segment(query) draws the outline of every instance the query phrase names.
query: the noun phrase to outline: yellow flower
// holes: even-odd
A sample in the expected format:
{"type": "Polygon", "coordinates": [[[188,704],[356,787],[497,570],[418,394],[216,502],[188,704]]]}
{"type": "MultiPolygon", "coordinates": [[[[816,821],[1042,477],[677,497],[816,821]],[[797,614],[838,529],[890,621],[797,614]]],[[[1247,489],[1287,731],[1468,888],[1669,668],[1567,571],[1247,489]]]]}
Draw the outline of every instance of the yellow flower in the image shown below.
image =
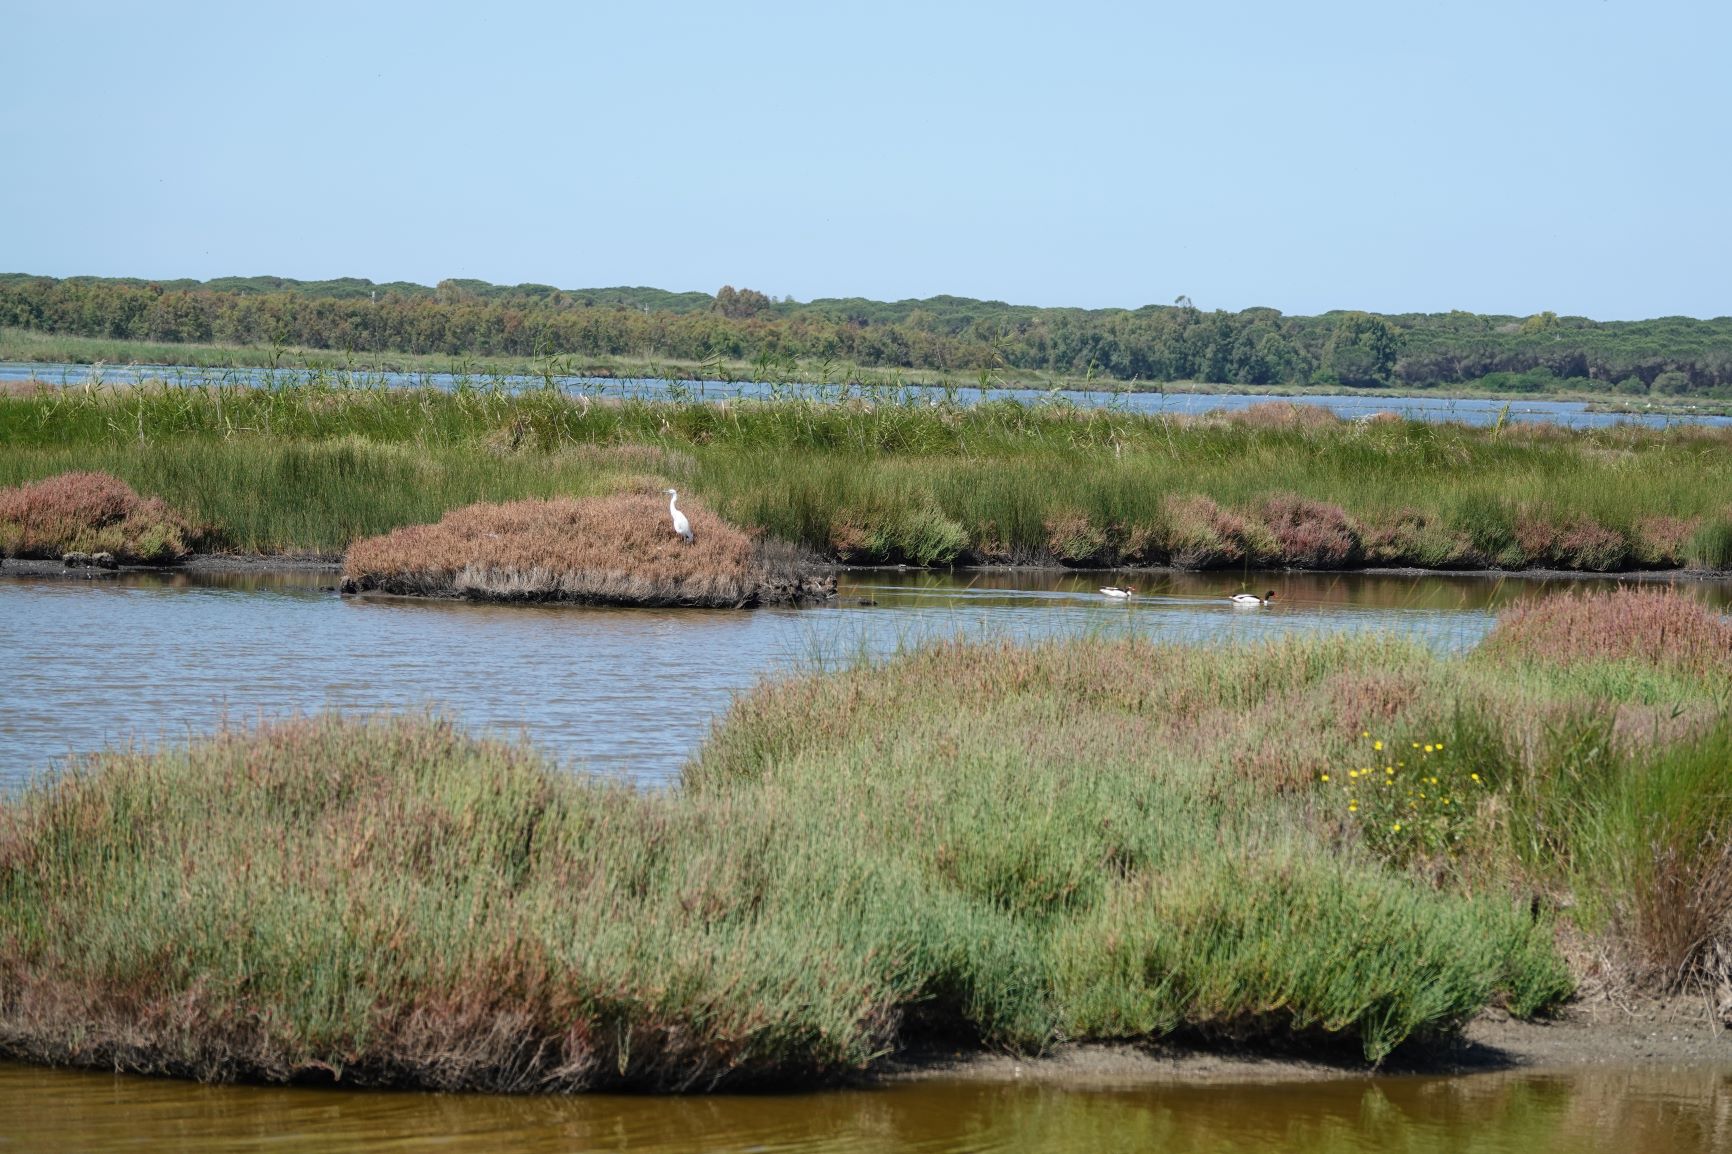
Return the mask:
{"type": "Polygon", "coordinates": [[[1416,741],[1411,743],[1413,748],[1420,748],[1420,743],[1416,741]]]}
{"type": "Polygon", "coordinates": [[[1400,822],[1397,822],[1392,825],[1392,832],[1398,832],[1401,830],[1402,826],[1400,822]]]}
{"type": "Polygon", "coordinates": [[[1476,782],[1480,780],[1480,775],[1473,773],[1469,776],[1476,782]]]}
{"type": "Polygon", "coordinates": [[[1392,766],[1386,765],[1385,770],[1386,775],[1393,775],[1394,771],[1394,767],[1392,766]]]}
{"type": "Polygon", "coordinates": [[[1367,738],[1370,736],[1368,731],[1362,731],[1361,736],[1363,738],[1367,738]]]}
{"type": "Polygon", "coordinates": [[[1426,744],[1424,747],[1424,751],[1428,753],[1433,751],[1433,746],[1430,744],[1426,744]]]}
{"type": "Polygon", "coordinates": [[[1445,748],[1442,742],[1437,743],[1435,747],[1437,751],[1441,752],[1445,748]]]}
{"type": "Polygon", "coordinates": [[[1381,751],[1383,748],[1383,743],[1380,739],[1374,742],[1374,750],[1381,751]]]}
{"type": "Polygon", "coordinates": [[[1326,783],[1330,781],[1330,776],[1326,773],[1322,774],[1320,780],[1326,783]]]}
{"type": "Polygon", "coordinates": [[[1433,776],[1428,779],[1429,783],[1434,785],[1438,783],[1438,777],[1433,776]]]}

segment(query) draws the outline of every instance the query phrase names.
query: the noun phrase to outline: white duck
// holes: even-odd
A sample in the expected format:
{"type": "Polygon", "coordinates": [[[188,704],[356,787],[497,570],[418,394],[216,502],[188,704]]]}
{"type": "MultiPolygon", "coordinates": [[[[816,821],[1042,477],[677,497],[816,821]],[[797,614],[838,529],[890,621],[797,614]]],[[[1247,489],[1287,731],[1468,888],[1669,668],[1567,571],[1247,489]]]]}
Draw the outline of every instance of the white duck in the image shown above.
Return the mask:
{"type": "Polygon", "coordinates": [[[676,507],[677,493],[675,489],[670,488],[662,491],[671,497],[669,507],[674,531],[689,544],[693,542],[694,538],[687,516],[676,507]]]}
{"type": "Polygon", "coordinates": [[[1244,606],[1261,606],[1269,604],[1275,599],[1276,594],[1272,590],[1267,592],[1265,596],[1261,597],[1248,593],[1241,593],[1233,595],[1231,599],[1235,605],[1244,606]]]}
{"type": "Polygon", "coordinates": [[[1108,586],[1099,588],[1099,592],[1109,598],[1127,600],[1135,596],[1135,589],[1131,587],[1108,586]]]}

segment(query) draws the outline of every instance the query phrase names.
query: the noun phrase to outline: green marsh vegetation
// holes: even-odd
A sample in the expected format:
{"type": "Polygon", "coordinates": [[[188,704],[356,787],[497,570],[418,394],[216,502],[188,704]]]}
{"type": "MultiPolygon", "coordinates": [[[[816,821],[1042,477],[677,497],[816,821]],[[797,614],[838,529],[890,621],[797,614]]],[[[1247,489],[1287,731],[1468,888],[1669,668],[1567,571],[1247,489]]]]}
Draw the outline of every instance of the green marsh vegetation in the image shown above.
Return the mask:
{"type": "Polygon", "coordinates": [[[454,389],[345,388],[322,384],[18,387],[0,398],[0,485],[14,485],[72,471],[104,471],[185,513],[206,549],[339,555],[357,539],[437,519],[472,502],[605,494],[674,485],[740,526],[850,562],[1140,564],[1196,567],[1411,565],[1438,568],[1724,568],[1732,554],[1732,433],[1706,428],[1568,430],[1515,424],[1489,429],[1385,419],[1345,422],[1310,407],[1274,402],[1232,415],[1188,418],[996,400],[968,407],[892,388],[730,401],[621,399],[545,386],[517,391],[466,381],[454,389]]]}
{"type": "Polygon", "coordinates": [[[439,720],[317,718],[226,734],[182,748],[100,754],[0,806],[0,1047],[17,1056],[213,1078],[311,1079],[498,1090],[784,1085],[845,1076],[922,1040],[1035,1052],[1056,1041],[1183,1038],[1339,1049],[1378,1061],[1405,1041],[1444,1035],[1490,1003],[1523,1017],[1556,1008],[1581,980],[1654,991],[1725,979],[1732,798],[1726,786],[1732,626],[1673,593],[1626,593],[1549,602],[1506,619],[1480,651],[1445,658],[1398,639],[1317,637],[1220,650],[1098,638],[1025,646],[955,643],[763,686],[739,700],[670,791],[642,792],[567,775],[523,747],[467,738],[439,720]],[[1659,622],[1685,644],[1657,648],[1648,632],[1659,622]]]}

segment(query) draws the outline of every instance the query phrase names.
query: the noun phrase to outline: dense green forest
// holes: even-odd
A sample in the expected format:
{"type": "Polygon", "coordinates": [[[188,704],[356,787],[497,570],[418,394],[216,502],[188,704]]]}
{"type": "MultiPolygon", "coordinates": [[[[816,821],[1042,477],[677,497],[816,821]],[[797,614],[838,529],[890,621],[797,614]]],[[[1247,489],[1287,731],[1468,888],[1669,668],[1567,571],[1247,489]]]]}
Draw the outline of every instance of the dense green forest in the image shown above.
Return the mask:
{"type": "Polygon", "coordinates": [[[1732,396],[1732,317],[1602,322],[1544,312],[1526,318],[1466,313],[1384,315],[1353,311],[1301,318],[1267,308],[1205,312],[1182,296],[1174,304],[1125,309],[1038,308],[949,296],[886,303],[852,298],[796,302],[726,285],[716,295],[627,287],[569,290],[534,284],[500,286],[472,280],[446,280],[433,287],[350,278],[310,282],[271,277],[160,281],[0,274],[0,327],[69,336],[164,342],[275,345],[363,354],[397,353],[463,356],[642,356],[692,362],[745,361],[767,366],[839,364],[963,374],[1008,370],[1145,382],[1188,381],[1247,386],[1326,385],[1356,388],[1426,388],[1470,383],[1501,392],[1596,391],[1632,396],[1732,396]]]}

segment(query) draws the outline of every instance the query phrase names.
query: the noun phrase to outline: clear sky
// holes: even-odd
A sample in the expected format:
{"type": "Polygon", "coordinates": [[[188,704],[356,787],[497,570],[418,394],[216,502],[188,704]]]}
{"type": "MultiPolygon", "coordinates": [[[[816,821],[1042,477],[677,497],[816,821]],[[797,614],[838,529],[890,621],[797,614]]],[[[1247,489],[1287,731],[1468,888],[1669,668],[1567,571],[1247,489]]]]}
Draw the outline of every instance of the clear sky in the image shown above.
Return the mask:
{"type": "Polygon", "coordinates": [[[1611,319],[1732,312],[1732,2],[1667,0],[1091,3],[290,3],[96,3],[1,0],[0,271],[197,278],[232,275],[552,283],[567,288],[630,284],[712,292],[726,282],[779,296],[899,298],[948,293],[1040,305],[1135,306],[1189,296],[1202,309],[1555,312],[1611,319]]]}

